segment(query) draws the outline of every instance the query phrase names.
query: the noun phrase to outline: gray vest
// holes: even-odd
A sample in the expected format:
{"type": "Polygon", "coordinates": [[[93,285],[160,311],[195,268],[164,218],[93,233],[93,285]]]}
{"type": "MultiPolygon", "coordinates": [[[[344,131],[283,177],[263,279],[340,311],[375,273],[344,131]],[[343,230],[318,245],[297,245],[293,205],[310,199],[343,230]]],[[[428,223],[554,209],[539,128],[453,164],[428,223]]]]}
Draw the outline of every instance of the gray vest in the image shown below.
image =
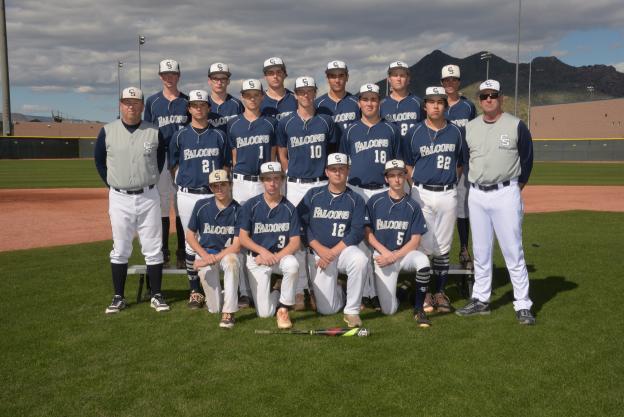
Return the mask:
{"type": "Polygon", "coordinates": [[[517,146],[518,140],[518,129],[519,119],[507,113],[503,113],[495,123],[484,123],[482,114],[466,124],[466,139],[469,149],[470,157],[469,161],[470,169],[468,176],[469,182],[485,185],[490,185],[518,178],[521,172],[520,160],[517,146]]]}
{"type": "Polygon", "coordinates": [[[151,123],[142,121],[139,127],[132,133],[127,130],[119,119],[104,126],[106,137],[106,148],[107,182],[111,187],[127,190],[133,190],[156,184],[159,177],[157,161],[158,137],[158,129],[151,123]]]}

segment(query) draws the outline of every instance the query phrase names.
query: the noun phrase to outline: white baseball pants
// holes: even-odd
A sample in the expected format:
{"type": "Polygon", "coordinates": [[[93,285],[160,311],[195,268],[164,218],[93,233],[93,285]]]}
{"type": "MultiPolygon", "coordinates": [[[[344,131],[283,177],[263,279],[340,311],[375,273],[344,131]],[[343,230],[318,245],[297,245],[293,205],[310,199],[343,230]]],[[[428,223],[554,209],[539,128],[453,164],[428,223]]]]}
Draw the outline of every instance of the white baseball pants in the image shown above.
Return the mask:
{"type": "Polygon", "coordinates": [[[484,302],[489,302],[492,288],[492,254],[494,233],[499,243],[512,283],[515,300],[513,304],[516,311],[531,308],[532,302],[529,297],[529,280],[522,243],[523,202],[520,189],[516,181],[512,181],[511,185],[486,192],[472,186],[468,197],[471,219],[475,276],[472,297],[484,302]]]}
{"type": "Polygon", "coordinates": [[[278,302],[286,306],[292,306],[295,302],[295,288],[299,266],[296,258],[292,255],[288,255],[282,258],[279,263],[272,266],[260,265],[256,264],[254,256],[248,253],[246,261],[247,269],[249,273],[249,282],[258,317],[271,317],[275,315],[278,302]],[[271,292],[271,276],[272,272],[283,275],[280,291],[275,291],[271,292]]]}
{"type": "MultiPolygon", "coordinates": [[[[428,258],[424,253],[414,250],[390,265],[383,267],[374,264],[375,284],[381,307],[383,314],[390,315],[396,313],[399,303],[396,296],[397,284],[397,279],[400,271],[413,272],[430,267],[430,263],[428,258]]],[[[375,250],[373,257],[380,255],[375,250]]]]}
{"type": "MultiPolygon", "coordinates": [[[[313,183],[307,183],[287,182],[286,191],[286,197],[296,208],[309,189],[327,184],[326,179],[321,181],[317,181],[313,183]]],[[[296,294],[302,294],[308,287],[308,278],[306,274],[306,269],[307,255],[305,249],[300,249],[295,255],[300,264],[300,268],[296,288],[296,294]]]]}
{"type": "Polygon", "coordinates": [[[333,261],[324,269],[315,266],[319,258],[316,254],[308,254],[308,263],[318,312],[323,315],[335,314],[344,307],[344,314],[359,314],[364,280],[369,261],[366,255],[356,246],[349,246],[341,252],[338,258],[333,261]],[[339,273],[345,273],[347,277],[346,303],[342,287],[338,285],[337,278],[339,273]]]}
{"type": "Polygon", "coordinates": [[[412,186],[411,196],[420,206],[427,225],[427,232],[422,236],[420,248],[425,254],[437,256],[446,254],[450,252],[457,214],[457,193],[456,189],[452,189],[444,191],[435,191],[425,190],[422,185],[412,186]]]}
{"type": "Polygon", "coordinates": [[[113,242],[113,248],[110,254],[111,263],[120,264],[127,264],[133,248],[132,244],[135,234],[138,234],[141,247],[141,251],[145,258],[146,265],[155,265],[163,263],[162,247],[162,231],[160,215],[160,204],[158,192],[155,187],[151,189],[146,187],[144,193],[131,195],[116,191],[111,187],[109,191],[109,215],[111,223],[113,242]]]}
{"type": "Polygon", "coordinates": [[[240,266],[241,266],[240,257],[238,254],[228,254],[218,263],[208,266],[199,269],[199,276],[202,287],[204,291],[206,305],[210,313],[216,313],[220,312],[229,313],[234,313],[238,311],[238,286],[240,266]],[[220,281],[220,271],[224,272],[223,279],[223,295],[220,281]]]}

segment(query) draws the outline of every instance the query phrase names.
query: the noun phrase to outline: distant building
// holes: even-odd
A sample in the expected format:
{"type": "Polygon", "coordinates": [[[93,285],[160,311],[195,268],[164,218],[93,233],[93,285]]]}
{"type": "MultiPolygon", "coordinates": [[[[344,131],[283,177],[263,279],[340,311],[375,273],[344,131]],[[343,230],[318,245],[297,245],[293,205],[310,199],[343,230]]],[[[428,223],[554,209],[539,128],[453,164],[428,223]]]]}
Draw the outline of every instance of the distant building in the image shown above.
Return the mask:
{"type": "Polygon", "coordinates": [[[85,123],[29,122],[20,121],[14,123],[13,136],[18,137],[70,137],[91,137],[96,138],[104,123],[85,123]]]}
{"type": "Polygon", "coordinates": [[[535,106],[531,107],[530,129],[534,138],[539,139],[574,139],[597,138],[624,138],[624,99],[615,99],[601,100],[555,105],[535,106]]]}

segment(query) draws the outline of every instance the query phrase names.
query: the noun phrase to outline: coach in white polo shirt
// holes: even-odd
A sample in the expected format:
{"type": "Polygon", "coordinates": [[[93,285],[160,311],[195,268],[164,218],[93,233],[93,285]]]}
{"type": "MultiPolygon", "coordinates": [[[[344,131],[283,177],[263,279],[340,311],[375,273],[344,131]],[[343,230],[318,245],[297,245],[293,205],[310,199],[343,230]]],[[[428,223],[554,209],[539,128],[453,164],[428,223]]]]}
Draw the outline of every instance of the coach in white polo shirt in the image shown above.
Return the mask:
{"type": "Polygon", "coordinates": [[[499,82],[495,80],[487,80],[479,86],[479,103],[483,111],[482,115],[469,122],[466,127],[466,136],[470,157],[470,168],[468,179],[471,185],[468,201],[472,222],[475,280],[471,302],[455,313],[462,316],[490,313],[489,304],[491,294],[493,238],[495,234],[506,262],[514,292],[514,308],[519,324],[531,325],[536,322],[531,310],[532,303],[529,297],[529,279],[522,244],[523,201],[520,192],[528,181],[532,169],[533,159],[533,148],[531,135],[526,125],[520,119],[502,111],[503,98],[499,82]]]}

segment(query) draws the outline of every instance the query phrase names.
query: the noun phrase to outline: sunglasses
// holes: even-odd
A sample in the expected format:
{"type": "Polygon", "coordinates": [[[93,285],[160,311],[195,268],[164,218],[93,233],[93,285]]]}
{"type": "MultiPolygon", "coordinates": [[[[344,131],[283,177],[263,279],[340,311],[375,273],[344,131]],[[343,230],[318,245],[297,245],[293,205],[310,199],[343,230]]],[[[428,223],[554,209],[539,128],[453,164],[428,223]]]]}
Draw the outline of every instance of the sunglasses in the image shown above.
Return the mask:
{"type": "Polygon", "coordinates": [[[481,94],[480,93],[479,97],[481,101],[487,100],[488,98],[492,99],[496,99],[499,97],[499,93],[495,92],[497,93],[481,94]]]}

